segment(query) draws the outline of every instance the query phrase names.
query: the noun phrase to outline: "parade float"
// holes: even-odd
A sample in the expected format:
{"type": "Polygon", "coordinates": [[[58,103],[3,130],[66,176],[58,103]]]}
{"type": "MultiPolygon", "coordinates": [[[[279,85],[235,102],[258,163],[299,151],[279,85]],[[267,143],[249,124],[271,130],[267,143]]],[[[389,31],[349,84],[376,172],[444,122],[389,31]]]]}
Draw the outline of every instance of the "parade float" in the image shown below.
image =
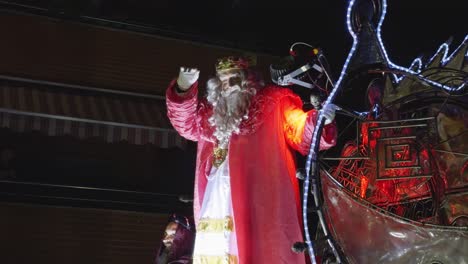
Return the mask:
{"type": "MultiPolygon", "coordinates": [[[[315,48],[313,58],[294,71],[272,66],[272,80],[281,85],[299,85],[314,89],[326,90],[326,98],[323,104],[336,103],[340,109],[337,119],[340,132],[335,154],[318,152],[318,142],[323,124],[322,114],[318,118],[320,126],[315,130],[310,151],[306,161],[303,191],[303,212],[306,240],[302,247],[311,257],[313,263],[468,263],[468,88],[468,36],[454,48],[449,47],[452,43],[443,43],[432,56],[425,58],[418,57],[407,67],[398,65],[386,51],[381,31],[387,8],[387,0],[351,0],[348,5],[346,21],[353,43],[337,80],[330,79],[323,54],[315,48]],[[313,225],[309,215],[312,210],[317,217],[317,225],[313,225]],[[317,72],[313,78],[303,78],[306,71],[317,72]]],[[[301,242],[295,245],[295,251],[301,251],[301,242]]]]}

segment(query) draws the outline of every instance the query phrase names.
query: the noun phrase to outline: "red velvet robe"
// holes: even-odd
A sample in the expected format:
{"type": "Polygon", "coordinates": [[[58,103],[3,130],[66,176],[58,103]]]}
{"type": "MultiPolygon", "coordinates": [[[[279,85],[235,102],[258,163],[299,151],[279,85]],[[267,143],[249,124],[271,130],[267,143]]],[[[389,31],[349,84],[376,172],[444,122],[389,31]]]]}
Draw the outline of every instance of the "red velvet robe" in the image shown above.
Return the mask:
{"type": "MultiPolygon", "coordinates": [[[[296,241],[303,241],[301,210],[298,183],[295,176],[296,170],[293,148],[303,154],[308,153],[317,113],[314,109],[304,113],[301,99],[288,89],[272,86],[261,89],[254,97],[249,110],[249,119],[242,121],[239,134],[232,135],[229,144],[229,164],[235,228],[238,243],[239,263],[246,264],[305,263],[305,255],[292,252],[291,247],[296,241]]],[[[194,197],[194,214],[197,221],[203,199],[209,173],[212,165],[212,156],[214,145],[213,128],[208,124],[208,119],[212,114],[212,108],[205,100],[198,100],[198,84],[196,83],[183,95],[177,94],[174,89],[175,81],[170,84],[166,94],[169,118],[175,129],[185,138],[198,142],[194,197]]],[[[333,123],[324,127],[320,144],[322,151],[336,144],[336,127],[333,123]]]]}

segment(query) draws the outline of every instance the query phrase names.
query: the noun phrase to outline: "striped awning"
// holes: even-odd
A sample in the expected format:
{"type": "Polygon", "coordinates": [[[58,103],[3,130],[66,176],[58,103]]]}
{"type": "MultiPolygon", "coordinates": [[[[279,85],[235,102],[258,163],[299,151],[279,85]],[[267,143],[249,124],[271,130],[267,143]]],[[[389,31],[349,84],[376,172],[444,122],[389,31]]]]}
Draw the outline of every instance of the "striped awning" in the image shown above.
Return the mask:
{"type": "Polygon", "coordinates": [[[154,144],[162,148],[177,147],[183,147],[185,142],[172,127],[166,115],[165,99],[157,96],[148,97],[132,94],[108,93],[104,89],[96,90],[76,89],[76,87],[62,87],[56,84],[42,84],[20,81],[0,79],[0,126],[18,132],[38,131],[50,136],[70,135],[81,139],[90,138],[99,138],[109,143],[124,141],[133,144],[154,144]]]}

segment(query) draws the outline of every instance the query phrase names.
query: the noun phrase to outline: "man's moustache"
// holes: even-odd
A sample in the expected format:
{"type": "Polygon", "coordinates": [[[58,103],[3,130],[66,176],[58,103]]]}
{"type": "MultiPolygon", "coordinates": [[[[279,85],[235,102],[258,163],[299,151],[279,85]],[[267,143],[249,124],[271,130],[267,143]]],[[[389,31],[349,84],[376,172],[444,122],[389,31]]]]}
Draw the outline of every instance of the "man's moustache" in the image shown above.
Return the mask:
{"type": "Polygon", "coordinates": [[[237,91],[241,91],[241,90],[240,86],[236,85],[237,86],[229,87],[228,89],[224,90],[221,91],[221,96],[226,97],[230,95],[234,92],[237,91]]]}

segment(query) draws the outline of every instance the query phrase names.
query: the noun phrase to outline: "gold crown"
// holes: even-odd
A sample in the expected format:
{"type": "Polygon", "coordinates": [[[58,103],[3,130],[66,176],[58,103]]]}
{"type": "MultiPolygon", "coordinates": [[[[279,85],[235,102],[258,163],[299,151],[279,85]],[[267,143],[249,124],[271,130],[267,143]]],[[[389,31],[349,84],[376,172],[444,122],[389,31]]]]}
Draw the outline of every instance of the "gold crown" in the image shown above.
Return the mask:
{"type": "Polygon", "coordinates": [[[221,71],[235,69],[246,69],[255,64],[253,60],[246,57],[241,57],[229,56],[227,57],[219,58],[215,66],[216,70],[217,71],[221,71]]]}

